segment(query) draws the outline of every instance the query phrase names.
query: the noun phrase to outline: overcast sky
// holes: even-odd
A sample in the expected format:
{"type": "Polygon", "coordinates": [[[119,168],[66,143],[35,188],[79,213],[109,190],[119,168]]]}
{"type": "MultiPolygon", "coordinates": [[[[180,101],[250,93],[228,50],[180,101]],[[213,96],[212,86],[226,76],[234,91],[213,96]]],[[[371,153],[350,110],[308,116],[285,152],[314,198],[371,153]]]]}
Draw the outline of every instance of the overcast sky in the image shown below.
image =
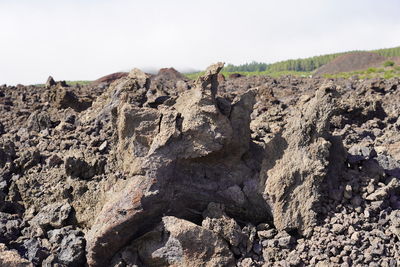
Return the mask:
{"type": "Polygon", "coordinates": [[[240,0],[204,0],[198,1],[176,0],[28,0],[0,0],[0,83],[15,84],[43,83],[50,74],[57,80],[92,80],[113,72],[139,67],[144,69],[166,67],[174,67],[179,70],[202,69],[211,63],[218,61],[239,64],[255,60],[270,63],[291,58],[299,58],[335,52],[392,47],[400,45],[400,0],[394,0],[240,0]]]}

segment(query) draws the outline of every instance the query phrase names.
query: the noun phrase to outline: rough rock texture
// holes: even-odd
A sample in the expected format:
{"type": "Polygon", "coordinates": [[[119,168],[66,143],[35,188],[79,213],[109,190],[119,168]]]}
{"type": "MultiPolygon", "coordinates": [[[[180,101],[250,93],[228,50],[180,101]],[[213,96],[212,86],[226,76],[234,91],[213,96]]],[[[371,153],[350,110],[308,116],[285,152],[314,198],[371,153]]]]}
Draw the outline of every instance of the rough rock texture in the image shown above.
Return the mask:
{"type": "Polygon", "coordinates": [[[274,224],[278,230],[298,230],[303,231],[316,223],[315,205],[319,202],[321,184],[328,173],[329,156],[331,144],[329,140],[329,122],[334,109],[333,96],[334,90],[333,85],[323,85],[316,93],[315,97],[311,99],[305,99],[301,109],[290,117],[284,130],[267,144],[267,153],[263,170],[266,181],[264,194],[266,199],[271,204],[274,220],[274,224]]]}
{"type": "Polygon", "coordinates": [[[400,102],[399,79],[336,79],[253,76],[222,79],[219,73],[223,63],[209,66],[206,74],[193,82],[171,68],[162,70],[155,76],[136,69],[114,81],[84,86],[68,86],[63,82],[50,81],[48,86],[0,86],[0,230],[0,265],[25,266],[307,266],[399,266],[400,154],[400,102]]]}
{"type": "Polygon", "coordinates": [[[4,244],[0,244],[0,266],[9,267],[33,267],[34,265],[26,259],[22,258],[18,253],[17,251],[13,250],[8,250],[6,246],[4,244]]]}
{"type": "MultiPolygon", "coordinates": [[[[211,199],[229,205],[230,212],[243,217],[252,216],[256,219],[261,219],[267,216],[265,204],[255,197],[256,192],[250,184],[254,183],[252,171],[241,158],[249,147],[249,139],[239,140],[240,135],[249,135],[250,112],[253,104],[254,92],[248,92],[232,102],[232,112],[229,117],[221,113],[217,106],[215,98],[207,87],[210,83],[206,82],[178,96],[173,106],[161,107],[157,110],[149,108],[139,108],[127,103],[121,103],[118,110],[116,121],[118,136],[117,156],[122,164],[122,168],[132,176],[122,191],[114,195],[103,209],[88,235],[88,263],[94,265],[106,265],[114,253],[133,237],[160,219],[163,212],[185,218],[193,218],[192,209],[204,209],[211,199]],[[231,170],[222,176],[221,170],[223,166],[231,170]],[[249,182],[249,186],[244,185],[244,191],[237,185],[249,182]],[[245,193],[252,195],[250,200],[246,198],[245,193]],[[147,218],[147,222],[142,221],[143,216],[147,218]],[[125,233],[122,237],[119,233],[125,233]]],[[[144,75],[138,72],[129,77],[139,80],[144,75]]],[[[210,71],[210,76],[217,76],[217,71],[210,71]]],[[[210,77],[202,80],[212,80],[210,77]]]]}
{"type": "Polygon", "coordinates": [[[119,266],[124,263],[124,259],[130,254],[132,259],[136,253],[141,265],[148,266],[233,266],[235,261],[232,253],[229,249],[228,245],[224,240],[214,233],[195,224],[172,216],[162,217],[162,222],[153,230],[147,233],[135,241],[121,252],[113,261],[113,266],[119,266]]]}

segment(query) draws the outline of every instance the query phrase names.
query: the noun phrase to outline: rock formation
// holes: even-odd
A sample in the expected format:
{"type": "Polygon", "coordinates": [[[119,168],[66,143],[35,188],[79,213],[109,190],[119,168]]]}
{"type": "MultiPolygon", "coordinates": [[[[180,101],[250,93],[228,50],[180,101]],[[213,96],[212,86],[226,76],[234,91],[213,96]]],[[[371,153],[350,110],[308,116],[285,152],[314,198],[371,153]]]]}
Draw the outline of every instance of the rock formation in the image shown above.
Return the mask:
{"type": "Polygon", "coordinates": [[[274,78],[263,76],[220,79],[221,62],[209,67],[203,76],[193,82],[173,69],[163,69],[156,75],[147,74],[137,69],[102,83],[83,86],[71,86],[50,80],[44,87],[0,86],[0,188],[0,265],[11,266],[265,266],[399,266],[400,154],[399,79],[373,79],[369,80],[284,77],[274,78]]]}

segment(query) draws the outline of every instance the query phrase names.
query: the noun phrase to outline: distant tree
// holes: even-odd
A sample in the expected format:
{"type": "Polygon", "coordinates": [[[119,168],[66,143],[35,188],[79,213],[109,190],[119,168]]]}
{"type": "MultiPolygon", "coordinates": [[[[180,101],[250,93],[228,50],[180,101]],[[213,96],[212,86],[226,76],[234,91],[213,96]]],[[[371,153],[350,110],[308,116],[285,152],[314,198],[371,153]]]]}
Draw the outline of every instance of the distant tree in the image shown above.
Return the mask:
{"type": "MultiPolygon", "coordinates": [[[[275,72],[292,71],[311,72],[326,64],[341,55],[358,51],[348,51],[350,52],[338,53],[330,54],[301,59],[292,59],[278,62],[271,64],[263,63],[254,61],[240,65],[228,64],[224,69],[224,71],[229,72],[260,72],[264,71],[275,72]]],[[[400,57],[400,46],[395,48],[382,49],[370,51],[381,55],[385,57],[400,57]]]]}

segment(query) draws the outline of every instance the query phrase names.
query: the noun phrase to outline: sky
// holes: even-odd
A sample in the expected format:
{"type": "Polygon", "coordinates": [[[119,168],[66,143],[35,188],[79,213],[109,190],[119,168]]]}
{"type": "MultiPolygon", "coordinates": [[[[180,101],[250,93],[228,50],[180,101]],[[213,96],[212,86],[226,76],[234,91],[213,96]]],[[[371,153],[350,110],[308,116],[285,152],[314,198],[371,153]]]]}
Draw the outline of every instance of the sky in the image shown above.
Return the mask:
{"type": "Polygon", "coordinates": [[[0,84],[27,84],[44,83],[50,74],[57,80],[93,80],[113,72],[126,71],[136,67],[149,71],[164,67],[173,67],[181,71],[200,70],[217,61],[238,64],[254,61],[270,63],[293,58],[300,58],[336,52],[394,47],[400,45],[400,0],[245,0],[204,0],[198,1],[176,0],[0,0],[0,84]]]}

